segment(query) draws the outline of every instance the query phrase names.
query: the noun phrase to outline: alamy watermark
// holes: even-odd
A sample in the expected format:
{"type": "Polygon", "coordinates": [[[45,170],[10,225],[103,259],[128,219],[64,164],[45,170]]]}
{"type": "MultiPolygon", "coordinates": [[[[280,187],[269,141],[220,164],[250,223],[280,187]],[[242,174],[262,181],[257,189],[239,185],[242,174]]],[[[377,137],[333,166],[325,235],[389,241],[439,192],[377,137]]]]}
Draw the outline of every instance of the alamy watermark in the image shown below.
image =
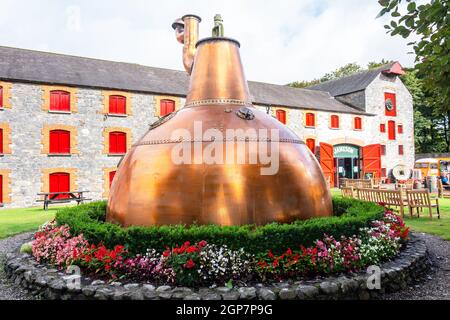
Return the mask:
{"type": "Polygon", "coordinates": [[[372,265],[367,268],[367,274],[369,275],[367,279],[367,288],[370,290],[380,290],[381,288],[381,268],[378,266],[372,265]]]}
{"type": "Polygon", "coordinates": [[[171,141],[179,141],[172,149],[171,157],[173,164],[177,165],[186,164],[230,165],[235,164],[239,165],[248,164],[260,165],[260,171],[261,175],[274,175],[278,173],[280,160],[279,135],[279,129],[257,129],[250,128],[246,130],[242,129],[226,129],[225,132],[215,128],[211,128],[203,131],[203,125],[202,121],[194,121],[193,137],[190,130],[181,128],[173,131],[171,135],[171,141]]]}

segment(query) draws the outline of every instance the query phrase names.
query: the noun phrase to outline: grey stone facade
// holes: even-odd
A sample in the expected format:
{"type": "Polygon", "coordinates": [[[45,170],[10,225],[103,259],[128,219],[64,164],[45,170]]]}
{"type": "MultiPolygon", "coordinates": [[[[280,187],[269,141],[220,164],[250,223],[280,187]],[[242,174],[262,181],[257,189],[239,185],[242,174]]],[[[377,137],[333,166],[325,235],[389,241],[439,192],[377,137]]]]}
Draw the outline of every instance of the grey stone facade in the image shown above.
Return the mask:
{"type": "MultiPolygon", "coordinates": [[[[79,88],[77,92],[77,112],[69,114],[55,114],[43,110],[43,90],[41,85],[33,84],[13,83],[10,94],[11,108],[0,111],[0,123],[7,122],[11,130],[11,153],[0,158],[0,170],[5,169],[10,170],[10,189],[11,203],[5,203],[5,207],[27,207],[36,205],[37,194],[43,191],[43,169],[59,168],[76,169],[76,185],[78,190],[90,190],[88,197],[94,199],[104,199],[105,192],[104,169],[116,167],[121,157],[109,156],[103,152],[104,144],[103,129],[111,127],[122,127],[131,129],[133,144],[148,130],[149,124],[157,120],[157,109],[158,97],[150,94],[131,93],[132,115],[125,117],[104,116],[103,111],[103,99],[102,90],[79,88]],[[78,153],[70,156],[51,156],[43,154],[42,133],[44,125],[68,125],[76,127],[78,153]]],[[[345,143],[361,147],[373,144],[386,144],[386,155],[382,157],[382,166],[387,172],[400,163],[412,168],[414,163],[414,133],[412,97],[398,77],[387,77],[381,74],[364,90],[364,102],[366,114],[336,113],[311,109],[283,108],[287,113],[287,125],[303,139],[314,138],[318,147],[320,142],[325,142],[333,145],[345,143]],[[397,134],[396,141],[389,141],[386,133],[380,133],[380,123],[386,123],[388,119],[384,114],[384,92],[395,92],[397,97],[397,115],[394,119],[397,124],[403,124],[403,134],[397,134]],[[316,116],[316,128],[305,128],[304,117],[306,112],[314,112],[316,116]],[[330,129],[330,118],[331,114],[339,114],[341,129],[330,129]],[[362,117],[363,130],[353,130],[354,116],[362,117]],[[398,148],[400,144],[404,146],[404,155],[399,155],[398,148]]],[[[361,100],[359,91],[354,98],[361,100]]],[[[274,115],[277,107],[271,108],[274,115]]],[[[184,105],[183,98],[178,105],[184,105]]],[[[265,110],[265,106],[258,107],[265,110]]]]}

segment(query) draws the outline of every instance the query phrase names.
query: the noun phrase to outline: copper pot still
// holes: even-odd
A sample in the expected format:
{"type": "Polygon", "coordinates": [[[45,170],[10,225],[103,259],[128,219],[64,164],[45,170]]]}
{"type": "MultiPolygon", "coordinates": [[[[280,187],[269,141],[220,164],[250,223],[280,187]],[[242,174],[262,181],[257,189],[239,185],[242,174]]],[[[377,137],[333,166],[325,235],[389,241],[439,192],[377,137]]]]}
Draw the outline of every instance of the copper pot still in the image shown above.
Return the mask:
{"type": "Polygon", "coordinates": [[[223,26],[220,16],[216,16],[212,37],[198,41],[198,26],[201,19],[194,15],[187,15],[173,23],[177,38],[183,45],[183,63],[187,72],[191,75],[188,95],[184,107],[152,124],[150,129],[130,150],[121,162],[111,187],[107,210],[107,221],[120,224],[125,227],[184,224],[215,224],[224,226],[253,224],[260,225],[274,222],[285,223],[297,220],[333,215],[331,196],[318,162],[303,141],[284,125],[263,111],[255,108],[252,104],[240,57],[238,41],[223,36],[223,26]]]}

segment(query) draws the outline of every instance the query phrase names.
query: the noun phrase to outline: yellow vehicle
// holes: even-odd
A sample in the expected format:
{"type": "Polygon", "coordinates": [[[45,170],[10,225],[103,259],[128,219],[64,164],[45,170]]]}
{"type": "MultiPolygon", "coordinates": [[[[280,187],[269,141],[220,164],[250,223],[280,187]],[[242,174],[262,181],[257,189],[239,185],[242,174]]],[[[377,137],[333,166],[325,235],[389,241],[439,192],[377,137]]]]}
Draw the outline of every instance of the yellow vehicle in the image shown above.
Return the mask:
{"type": "Polygon", "coordinates": [[[430,176],[448,176],[450,173],[450,158],[423,158],[425,159],[420,159],[415,162],[415,169],[420,170],[423,178],[430,176]]]}

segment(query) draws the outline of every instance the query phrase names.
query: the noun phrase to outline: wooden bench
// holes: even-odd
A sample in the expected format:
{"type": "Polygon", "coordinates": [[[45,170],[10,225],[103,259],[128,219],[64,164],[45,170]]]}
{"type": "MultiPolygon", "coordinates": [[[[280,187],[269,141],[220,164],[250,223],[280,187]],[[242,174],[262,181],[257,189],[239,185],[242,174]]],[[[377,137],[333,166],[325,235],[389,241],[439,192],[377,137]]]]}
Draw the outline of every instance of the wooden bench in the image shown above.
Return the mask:
{"type": "Polygon", "coordinates": [[[37,200],[37,202],[43,202],[43,209],[47,211],[50,204],[57,204],[66,203],[77,202],[77,206],[78,205],[85,202],[83,201],[88,201],[92,200],[85,197],[84,194],[90,191],[71,191],[67,192],[57,192],[39,193],[38,196],[42,196],[45,198],[37,200]]]}
{"type": "Polygon", "coordinates": [[[444,186],[441,179],[438,179],[438,194],[439,198],[443,198],[450,197],[450,189],[449,191],[450,186],[444,186]]]}
{"type": "Polygon", "coordinates": [[[341,193],[343,198],[355,198],[355,191],[353,187],[342,187],[341,189],[341,193]]]}
{"type": "Polygon", "coordinates": [[[434,199],[431,199],[428,189],[422,190],[406,190],[407,199],[408,203],[410,217],[413,217],[413,211],[416,207],[417,216],[420,217],[419,208],[421,212],[422,208],[428,208],[430,218],[432,218],[433,211],[431,209],[436,208],[438,219],[440,219],[440,215],[439,200],[438,198],[434,199]]]}
{"type": "Polygon", "coordinates": [[[389,207],[393,206],[398,208],[400,212],[402,219],[404,216],[404,209],[406,205],[406,201],[402,194],[402,190],[391,190],[369,189],[357,189],[356,192],[359,200],[377,203],[383,203],[389,207]]]}
{"type": "Polygon", "coordinates": [[[369,179],[343,179],[343,187],[347,187],[362,188],[369,189],[373,188],[373,180],[369,179]]]}

